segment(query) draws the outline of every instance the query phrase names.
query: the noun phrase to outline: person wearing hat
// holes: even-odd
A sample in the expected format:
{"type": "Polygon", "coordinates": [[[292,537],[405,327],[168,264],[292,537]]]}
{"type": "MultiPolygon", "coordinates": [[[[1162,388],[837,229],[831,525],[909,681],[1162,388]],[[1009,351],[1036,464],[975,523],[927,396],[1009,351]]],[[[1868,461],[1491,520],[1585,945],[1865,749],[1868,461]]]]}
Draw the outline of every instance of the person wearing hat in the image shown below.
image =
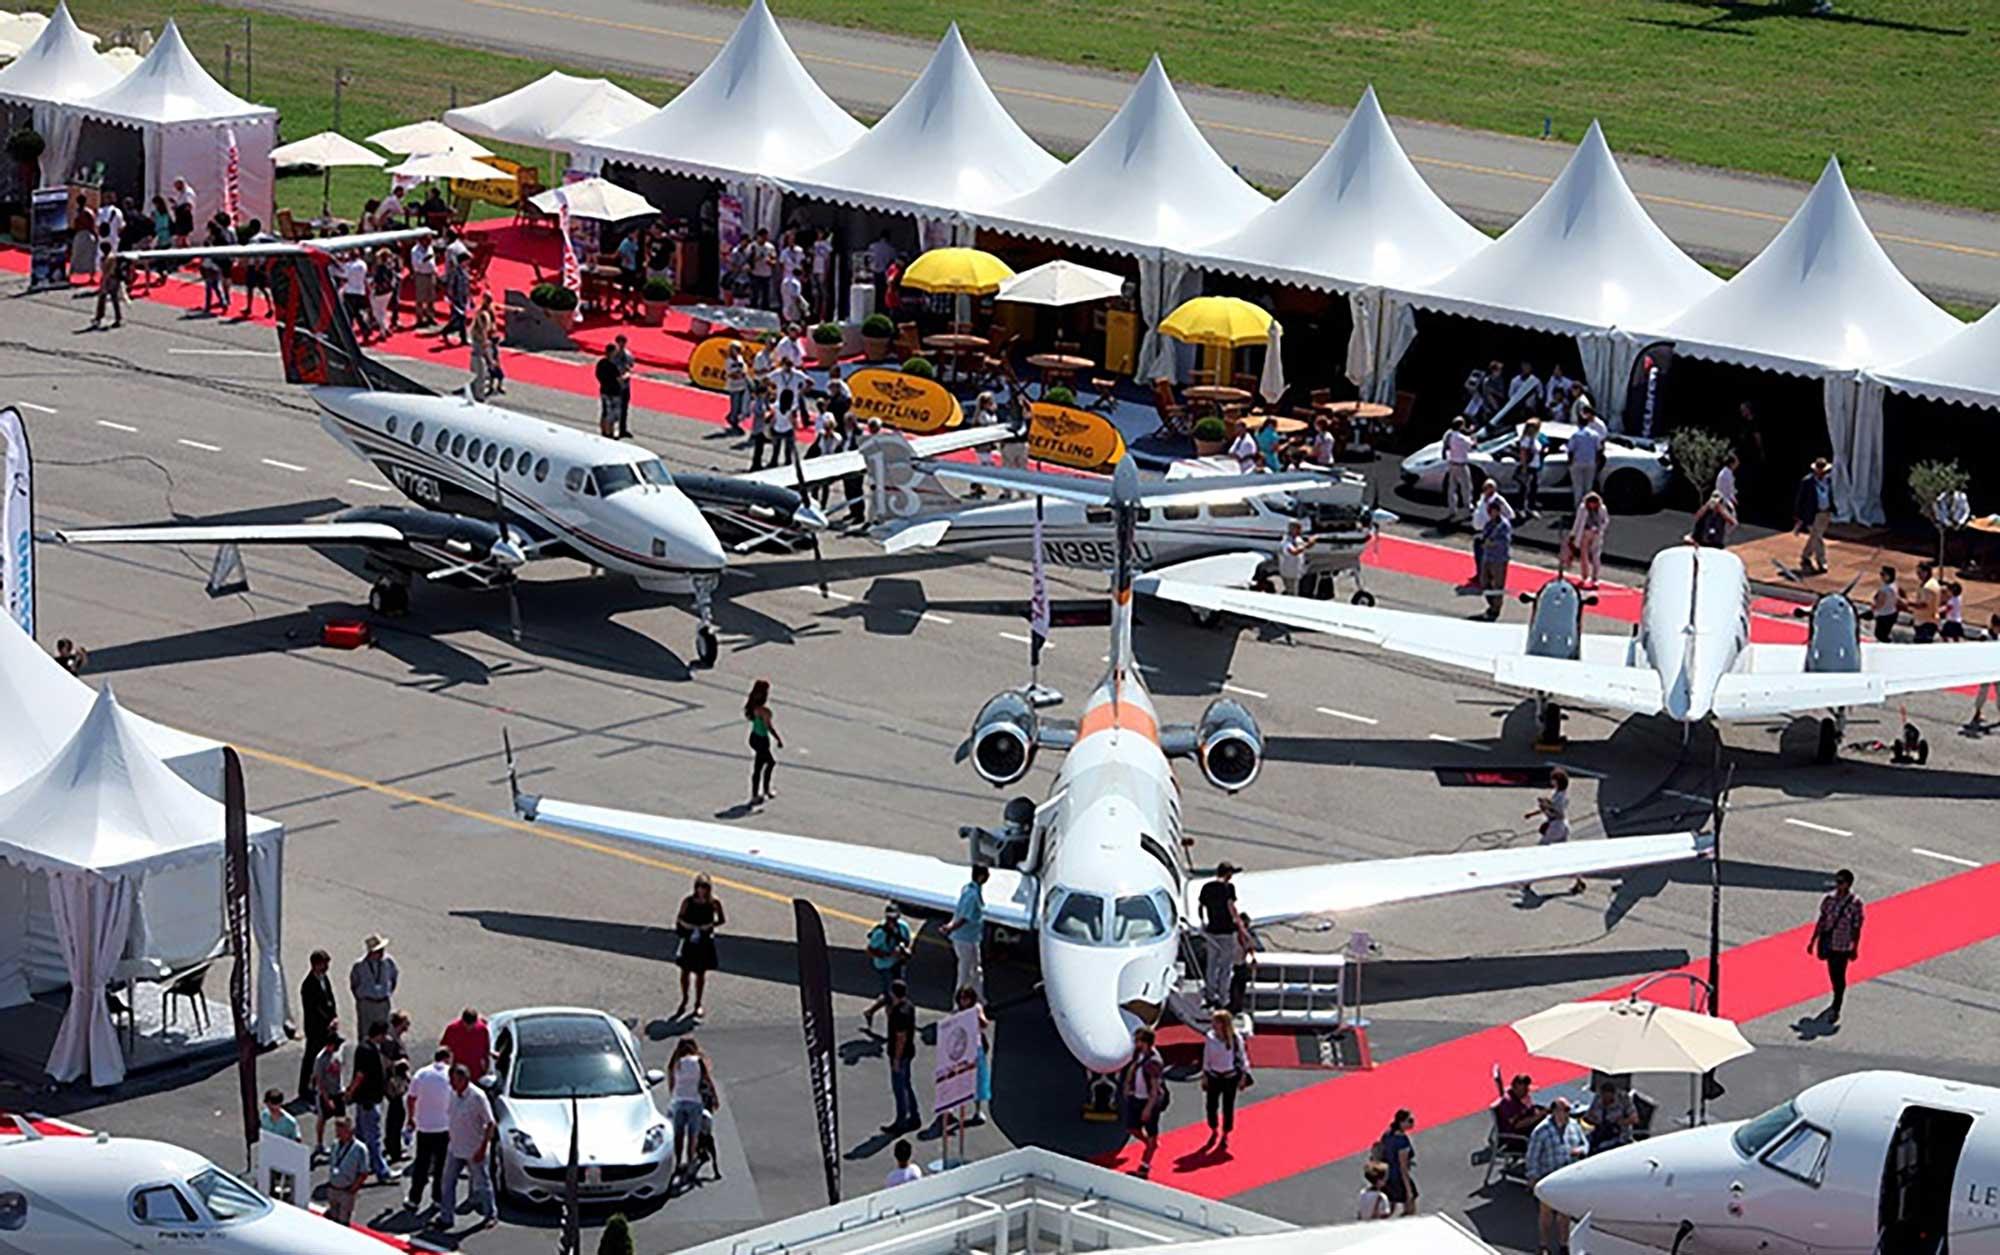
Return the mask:
{"type": "Polygon", "coordinates": [[[396,962],[387,950],[387,938],[379,934],[370,934],[364,940],[364,955],[355,961],[350,970],[350,989],[355,1003],[356,1013],[353,1022],[362,1026],[361,1031],[365,1034],[368,1026],[378,1023],[386,1025],[390,1018],[399,975],[396,962]]]}
{"type": "Polygon", "coordinates": [[[881,921],[869,932],[866,943],[872,966],[880,986],[879,996],[864,1010],[864,1025],[872,1031],[874,1015],[880,1010],[889,1006],[892,1000],[891,990],[895,982],[905,979],[907,963],[912,950],[913,934],[909,926],[902,921],[898,904],[892,901],[885,904],[881,921]]]}
{"type": "Polygon", "coordinates": [[[1814,460],[1808,473],[1800,482],[1796,490],[1794,503],[1795,533],[1806,537],[1799,558],[1799,569],[1804,575],[1828,570],[1825,534],[1832,517],[1834,502],[1831,477],[1832,467],[1828,459],[1821,457],[1814,460]]]}
{"type": "Polygon", "coordinates": [[[1226,859],[1217,866],[1214,878],[1202,886],[1197,898],[1205,944],[1205,965],[1202,997],[1206,1007],[1224,1007],[1228,1004],[1230,982],[1240,944],[1247,944],[1242,918],[1238,910],[1233,877],[1240,869],[1226,859]]]}

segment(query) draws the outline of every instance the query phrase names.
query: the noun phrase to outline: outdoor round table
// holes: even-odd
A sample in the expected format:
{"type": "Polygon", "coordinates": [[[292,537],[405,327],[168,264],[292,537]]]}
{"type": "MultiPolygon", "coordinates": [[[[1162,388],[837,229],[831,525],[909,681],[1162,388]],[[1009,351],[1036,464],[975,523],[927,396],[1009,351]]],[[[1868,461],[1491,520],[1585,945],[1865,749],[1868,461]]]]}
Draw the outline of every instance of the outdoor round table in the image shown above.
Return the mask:
{"type": "Polygon", "coordinates": [[[1268,414],[1257,413],[1246,416],[1243,420],[1246,429],[1254,432],[1260,429],[1266,422],[1274,422],[1276,432],[1282,437],[1297,435],[1307,430],[1307,425],[1303,420],[1268,414]]]}
{"type": "Polygon", "coordinates": [[[1042,376],[1042,386],[1044,394],[1052,384],[1072,379],[1077,373],[1095,367],[1095,362],[1091,359],[1076,355],[1053,353],[1041,353],[1028,356],[1025,360],[1027,364],[1038,369],[1042,376]]]}
{"type": "Polygon", "coordinates": [[[1191,386],[1185,389],[1183,394],[1189,401],[1209,403],[1213,405],[1218,416],[1222,415],[1225,404],[1246,402],[1252,399],[1252,393],[1247,390],[1226,385],[1211,384],[1191,386]]]}
{"type": "Polygon", "coordinates": [[[988,348],[991,342],[986,337],[963,333],[942,333],[925,337],[922,341],[923,347],[939,351],[947,360],[952,368],[952,375],[955,380],[962,372],[962,359],[967,353],[988,348]]]}
{"type": "Polygon", "coordinates": [[[1374,425],[1394,413],[1393,407],[1383,404],[1358,401],[1326,402],[1317,407],[1345,429],[1345,438],[1340,444],[1349,451],[1366,456],[1373,455],[1372,434],[1374,425]]]}

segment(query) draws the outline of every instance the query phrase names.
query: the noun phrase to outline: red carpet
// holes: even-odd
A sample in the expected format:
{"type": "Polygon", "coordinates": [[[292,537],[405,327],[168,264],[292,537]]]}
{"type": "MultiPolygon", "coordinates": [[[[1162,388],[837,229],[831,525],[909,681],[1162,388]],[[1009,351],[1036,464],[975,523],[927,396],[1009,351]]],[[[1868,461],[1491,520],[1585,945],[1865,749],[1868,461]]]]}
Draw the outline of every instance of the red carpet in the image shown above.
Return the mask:
{"type": "MultiPolygon", "coordinates": [[[[1198,1120],[1164,1134],[1154,1166],[1155,1178],[1206,1197],[1229,1197],[1334,1163],[1372,1146],[1397,1107],[1411,1108],[1420,1131],[1482,1112],[1495,1100],[1490,1074],[1496,1062],[1505,1074],[1531,1072],[1539,1088],[1583,1077],[1584,1069],[1529,1057],[1516,1033],[1502,1024],[1380,1065],[1372,1071],[1348,1073],[1239,1109],[1231,1157],[1219,1161],[1198,1156],[1207,1130],[1198,1120]]],[[[1850,970],[1850,982],[1862,982],[2000,936],[2000,918],[1989,906],[2000,887],[2000,863],[1964,873],[1869,904],[1870,940],[1850,970]]],[[[1817,999],[1827,990],[1824,966],[1804,950],[1809,929],[1804,926],[1724,952],[1721,1008],[1744,1023],[1817,999]]],[[[1135,1145],[1099,1161],[1115,1168],[1136,1163],[1135,1145]]],[[[1636,980],[1593,996],[1612,999],[1630,992],[1636,980]]],[[[1706,958],[1681,969],[1704,976],[1706,958]]]]}

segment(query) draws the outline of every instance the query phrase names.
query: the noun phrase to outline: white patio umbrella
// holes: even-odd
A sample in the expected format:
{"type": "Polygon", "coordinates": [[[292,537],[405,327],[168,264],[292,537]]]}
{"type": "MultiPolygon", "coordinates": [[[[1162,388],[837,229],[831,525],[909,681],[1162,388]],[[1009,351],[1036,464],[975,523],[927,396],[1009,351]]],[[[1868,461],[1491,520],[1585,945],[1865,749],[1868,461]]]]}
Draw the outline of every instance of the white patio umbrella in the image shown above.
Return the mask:
{"type": "Polygon", "coordinates": [[[1571,1063],[1606,1073],[1707,1073],[1725,1062],[1752,1053],[1753,1049],[1732,1020],[1664,1006],[1634,997],[1622,1000],[1564,1003],[1512,1023],[1530,1054],[1571,1063]]]}
{"type": "Polygon", "coordinates": [[[566,200],[571,216],[605,222],[617,222],[632,218],[655,214],[659,211],[642,196],[600,177],[593,177],[551,188],[531,198],[530,203],[545,213],[558,213],[566,200]]]}
{"type": "Polygon", "coordinates": [[[1017,274],[1001,283],[994,300],[1058,307],[1106,300],[1120,295],[1126,282],[1122,276],[1059,259],[1017,274]]]}
{"type": "Polygon", "coordinates": [[[425,120],[378,132],[367,137],[367,141],[396,154],[411,155],[453,152],[475,157],[492,156],[492,151],[436,120],[425,120]]]}
{"type": "Polygon", "coordinates": [[[271,150],[270,158],[278,166],[351,167],[384,167],[387,159],[354,141],[333,131],[326,131],[271,150]]]}
{"type": "Polygon", "coordinates": [[[1282,356],[1282,342],[1283,330],[1279,320],[1273,319],[1268,329],[1265,357],[1257,390],[1267,404],[1275,405],[1285,393],[1288,387],[1284,372],[1282,356]]]}
{"type": "Polygon", "coordinates": [[[496,167],[489,165],[469,154],[457,152],[432,152],[411,157],[401,164],[386,171],[389,175],[414,181],[437,180],[458,180],[477,181],[512,177],[496,167]]]}
{"type": "Polygon", "coordinates": [[[102,50],[98,55],[119,72],[128,74],[144,61],[143,55],[136,49],[124,46],[116,46],[102,50]]]}

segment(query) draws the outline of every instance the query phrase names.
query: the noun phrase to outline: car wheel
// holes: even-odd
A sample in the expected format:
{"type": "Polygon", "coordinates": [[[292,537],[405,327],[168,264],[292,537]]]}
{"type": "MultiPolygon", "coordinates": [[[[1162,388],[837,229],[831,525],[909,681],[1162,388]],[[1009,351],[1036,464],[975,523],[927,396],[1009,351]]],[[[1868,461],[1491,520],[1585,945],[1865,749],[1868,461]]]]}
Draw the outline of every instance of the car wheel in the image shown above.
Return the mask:
{"type": "Polygon", "coordinates": [[[1615,512],[1623,514],[1642,511],[1651,505],[1653,493],[1650,483],[1642,472],[1630,468],[1612,473],[1604,482],[1604,494],[1607,506],[1615,512]]]}

